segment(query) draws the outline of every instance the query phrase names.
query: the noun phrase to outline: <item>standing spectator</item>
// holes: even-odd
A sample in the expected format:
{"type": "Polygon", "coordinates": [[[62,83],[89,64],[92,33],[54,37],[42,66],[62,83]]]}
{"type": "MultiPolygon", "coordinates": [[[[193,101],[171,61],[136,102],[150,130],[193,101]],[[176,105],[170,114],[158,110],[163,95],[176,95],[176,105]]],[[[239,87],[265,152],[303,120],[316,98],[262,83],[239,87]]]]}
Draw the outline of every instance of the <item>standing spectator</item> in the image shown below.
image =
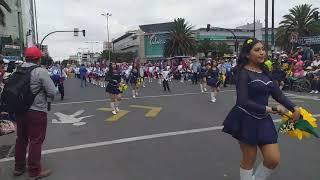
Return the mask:
{"type": "Polygon", "coordinates": [[[11,73],[9,74],[13,73],[16,67],[15,66],[15,62],[14,61],[10,61],[7,68],[7,73],[11,73]]]}
{"type": "MultiPolygon", "coordinates": [[[[48,107],[47,98],[53,99],[56,92],[53,82],[50,78],[48,71],[45,68],[37,67],[31,71],[30,88],[32,93],[36,94],[33,103],[29,109],[25,114],[16,116],[17,122],[17,137],[15,149],[15,169],[13,175],[16,176],[20,176],[26,171],[26,167],[28,167],[29,175],[30,179],[36,179],[49,176],[52,172],[49,170],[44,170],[41,166],[41,153],[42,145],[45,139],[47,126],[47,111],[48,107]],[[27,147],[29,147],[28,152],[28,159],[26,165],[26,159],[27,147]]],[[[25,54],[26,58],[26,63],[21,64],[21,67],[30,67],[35,66],[40,64],[40,59],[43,53],[36,47],[26,48],[25,54]]]]}
{"type": "Polygon", "coordinates": [[[296,78],[303,77],[304,75],[304,70],[303,68],[304,64],[301,58],[302,58],[302,56],[298,56],[297,62],[295,62],[293,69],[294,77],[298,77],[296,78]]]}
{"type": "Polygon", "coordinates": [[[86,88],[87,85],[86,82],[87,71],[88,73],[87,69],[84,64],[82,64],[79,69],[80,78],[81,82],[81,85],[79,86],[83,87],[83,82],[86,88]]]}
{"type": "Polygon", "coordinates": [[[192,84],[197,84],[198,82],[198,76],[200,72],[201,65],[198,60],[195,60],[192,65],[192,71],[193,75],[192,80],[192,84]]]}
{"type": "Polygon", "coordinates": [[[3,78],[5,74],[5,71],[4,62],[3,60],[0,55],[0,84],[4,83],[3,82],[3,78]]]}
{"type": "Polygon", "coordinates": [[[312,62],[314,57],[314,52],[310,47],[310,45],[306,45],[305,49],[303,50],[302,59],[305,63],[305,65],[306,67],[311,65],[312,62]]]}

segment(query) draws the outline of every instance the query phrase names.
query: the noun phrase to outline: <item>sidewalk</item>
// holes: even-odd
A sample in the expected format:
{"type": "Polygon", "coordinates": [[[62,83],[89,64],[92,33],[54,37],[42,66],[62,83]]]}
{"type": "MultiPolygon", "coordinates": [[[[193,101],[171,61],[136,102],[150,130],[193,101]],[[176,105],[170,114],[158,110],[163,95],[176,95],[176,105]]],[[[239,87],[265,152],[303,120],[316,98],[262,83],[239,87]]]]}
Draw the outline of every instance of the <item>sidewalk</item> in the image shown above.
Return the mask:
{"type": "Polygon", "coordinates": [[[15,144],[16,134],[14,133],[12,134],[1,136],[0,137],[0,159],[6,158],[9,154],[9,153],[13,154],[12,153],[15,144]]]}

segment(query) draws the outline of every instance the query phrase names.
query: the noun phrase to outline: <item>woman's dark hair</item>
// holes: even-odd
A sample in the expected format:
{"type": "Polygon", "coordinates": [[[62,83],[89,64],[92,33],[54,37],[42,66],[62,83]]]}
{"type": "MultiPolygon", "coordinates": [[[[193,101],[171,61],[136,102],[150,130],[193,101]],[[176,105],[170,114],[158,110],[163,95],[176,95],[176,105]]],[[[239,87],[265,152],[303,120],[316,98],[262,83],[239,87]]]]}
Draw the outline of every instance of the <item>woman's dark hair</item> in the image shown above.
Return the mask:
{"type": "Polygon", "coordinates": [[[110,77],[113,75],[113,70],[114,70],[112,66],[113,63],[111,61],[109,64],[109,70],[107,75],[110,77]]]}
{"type": "MultiPolygon", "coordinates": [[[[250,52],[255,45],[262,42],[255,38],[249,38],[245,40],[240,53],[239,57],[238,57],[236,69],[238,73],[244,68],[244,66],[248,64],[249,60],[247,57],[250,53],[250,52]]],[[[268,74],[269,73],[268,69],[264,63],[263,63],[259,65],[261,66],[260,67],[263,72],[268,74]]]]}
{"type": "Polygon", "coordinates": [[[217,61],[213,60],[210,65],[211,65],[212,69],[213,67],[217,68],[219,64],[218,63],[217,61]],[[216,63],[216,66],[214,66],[214,63],[216,63]]]}
{"type": "Polygon", "coordinates": [[[7,68],[7,72],[9,73],[13,73],[13,72],[16,67],[15,66],[15,62],[14,61],[10,61],[7,68]]]}

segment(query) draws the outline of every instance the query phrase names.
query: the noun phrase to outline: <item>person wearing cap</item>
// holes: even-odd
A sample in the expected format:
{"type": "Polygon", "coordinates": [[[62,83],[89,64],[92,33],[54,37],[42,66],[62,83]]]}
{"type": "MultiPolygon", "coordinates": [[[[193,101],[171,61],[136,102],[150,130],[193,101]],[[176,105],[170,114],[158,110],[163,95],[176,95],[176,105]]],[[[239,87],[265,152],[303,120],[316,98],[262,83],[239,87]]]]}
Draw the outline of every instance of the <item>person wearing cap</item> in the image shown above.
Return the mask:
{"type": "MultiPolygon", "coordinates": [[[[20,176],[24,174],[28,170],[29,175],[30,179],[37,179],[49,176],[51,173],[51,171],[42,169],[41,164],[41,153],[42,145],[45,139],[46,134],[47,122],[47,110],[48,106],[47,99],[53,100],[56,93],[56,89],[52,80],[51,79],[47,70],[39,66],[31,71],[30,88],[33,94],[37,94],[32,105],[27,113],[22,116],[18,115],[16,116],[17,122],[17,136],[15,148],[15,168],[13,174],[15,176],[20,176]],[[28,146],[28,159],[26,159],[27,148],[28,146]]],[[[40,64],[40,59],[42,56],[42,52],[36,47],[32,47],[25,50],[25,54],[26,62],[21,65],[21,67],[29,67],[36,66],[40,64]]]]}

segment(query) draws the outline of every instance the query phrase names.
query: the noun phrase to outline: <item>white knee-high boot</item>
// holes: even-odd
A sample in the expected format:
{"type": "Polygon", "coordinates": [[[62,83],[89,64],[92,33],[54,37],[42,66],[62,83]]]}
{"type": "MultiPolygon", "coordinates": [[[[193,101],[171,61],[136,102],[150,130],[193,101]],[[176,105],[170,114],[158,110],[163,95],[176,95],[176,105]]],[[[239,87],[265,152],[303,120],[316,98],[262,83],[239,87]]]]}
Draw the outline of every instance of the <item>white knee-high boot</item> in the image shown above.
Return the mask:
{"type": "Polygon", "coordinates": [[[254,180],[253,175],[253,169],[249,170],[242,169],[240,166],[240,180],[254,180]]]}
{"type": "Polygon", "coordinates": [[[274,170],[268,168],[263,165],[263,163],[261,163],[258,167],[256,171],[254,176],[255,178],[255,180],[265,180],[271,175],[274,170]]]}
{"type": "Polygon", "coordinates": [[[136,92],[137,91],[133,90],[132,91],[133,98],[136,98],[136,92]]]}
{"type": "Polygon", "coordinates": [[[200,84],[201,92],[204,92],[203,85],[204,84],[200,84]]]}
{"type": "Polygon", "coordinates": [[[118,101],[116,101],[115,104],[115,108],[116,112],[119,112],[120,111],[119,106],[120,102],[118,101]]]}
{"type": "Polygon", "coordinates": [[[215,92],[212,92],[210,93],[211,97],[211,101],[214,102],[216,101],[215,92]]]}
{"type": "Polygon", "coordinates": [[[116,102],[112,102],[111,101],[110,106],[112,110],[112,113],[115,114],[116,114],[115,103],[116,102]]]}

